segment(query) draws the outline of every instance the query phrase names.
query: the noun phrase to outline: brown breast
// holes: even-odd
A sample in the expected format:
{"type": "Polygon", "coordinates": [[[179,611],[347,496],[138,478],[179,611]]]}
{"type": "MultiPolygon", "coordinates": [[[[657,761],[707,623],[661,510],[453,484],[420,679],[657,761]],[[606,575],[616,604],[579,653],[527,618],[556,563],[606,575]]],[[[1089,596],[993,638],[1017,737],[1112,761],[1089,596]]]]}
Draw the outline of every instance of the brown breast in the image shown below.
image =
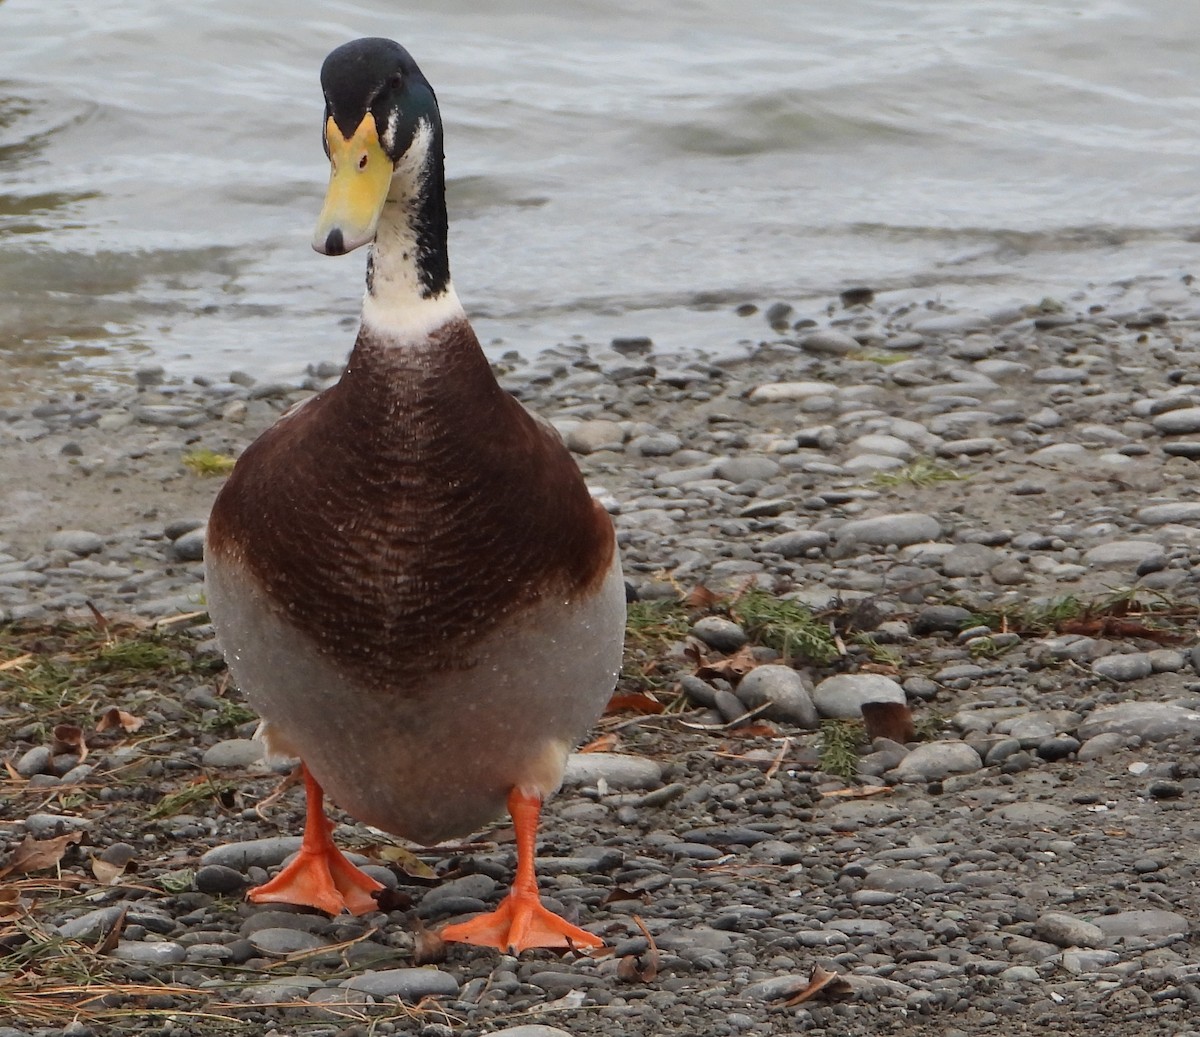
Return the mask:
{"type": "Polygon", "coordinates": [[[405,672],[469,665],[471,644],[527,604],[555,594],[567,602],[596,588],[609,567],[614,547],[611,521],[590,497],[575,463],[558,438],[498,386],[466,320],[447,325],[421,348],[387,347],[361,332],[342,381],[272,427],[246,450],[214,505],[207,533],[211,563],[244,567],[288,619],[355,680],[376,687],[405,672]]]}

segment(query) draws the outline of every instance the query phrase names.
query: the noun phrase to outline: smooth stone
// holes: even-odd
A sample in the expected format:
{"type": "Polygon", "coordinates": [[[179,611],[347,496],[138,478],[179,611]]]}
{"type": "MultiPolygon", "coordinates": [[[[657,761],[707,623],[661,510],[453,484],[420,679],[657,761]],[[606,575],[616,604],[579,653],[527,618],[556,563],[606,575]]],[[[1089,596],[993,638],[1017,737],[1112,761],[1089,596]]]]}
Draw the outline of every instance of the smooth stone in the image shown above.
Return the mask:
{"type": "Polygon", "coordinates": [[[586,455],[605,449],[622,450],[625,438],[623,429],[619,422],[604,420],[582,421],[567,433],[565,438],[567,447],[577,453],[586,455]]]}
{"type": "Polygon", "coordinates": [[[799,347],[806,352],[821,355],[843,356],[862,351],[862,347],[858,341],[847,334],[834,330],[821,330],[808,334],[799,340],[799,347]]]}
{"type": "Polygon", "coordinates": [[[1141,652],[1114,654],[1097,659],[1090,664],[1093,672],[1100,676],[1119,682],[1126,682],[1148,677],[1153,671],[1153,664],[1147,653],[1141,652]]]}
{"type": "Polygon", "coordinates": [[[927,318],[916,322],[911,327],[911,331],[919,335],[959,335],[985,330],[992,324],[986,316],[979,314],[954,314],[927,318]]]}
{"type": "Polygon", "coordinates": [[[1097,925],[1065,912],[1049,911],[1042,914],[1035,923],[1035,932],[1040,939],[1064,948],[1075,947],[1087,947],[1091,948],[1103,946],[1108,942],[1104,933],[1097,925]]]}
{"type": "Polygon", "coordinates": [[[1120,956],[1116,951],[1100,950],[1083,950],[1074,948],[1063,951],[1061,958],[1062,967],[1068,972],[1077,975],[1097,972],[1120,961],[1120,956]]]}
{"type": "Polygon", "coordinates": [[[744,455],[722,459],[716,465],[716,476],[737,484],[751,480],[769,480],[778,475],[781,470],[779,463],[767,457],[751,455],[744,455]]]}
{"type": "Polygon", "coordinates": [[[298,836],[285,836],[243,841],[214,847],[203,854],[198,862],[201,866],[212,864],[233,868],[243,872],[251,866],[267,868],[278,865],[299,849],[302,839],[298,836]]]}
{"type": "Polygon", "coordinates": [[[772,977],[751,983],[742,989],[740,997],[744,999],[769,1002],[789,998],[805,988],[811,980],[809,976],[793,974],[772,977]]]}
{"type": "Polygon", "coordinates": [[[965,741],[946,740],[919,745],[904,757],[894,772],[900,780],[912,782],[941,780],[953,774],[974,773],[982,768],[983,762],[977,750],[965,741]]]}
{"type": "Polygon", "coordinates": [[[114,958],[133,963],[155,966],[178,964],[186,959],[186,949],[181,945],[172,941],[167,941],[147,943],[143,942],[120,940],[117,946],[111,953],[114,958]]]}
{"type": "Polygon", "coordinates": [[[859,673],[835,675],[820,682],[812,691],[811,697],[820,717],[839,719],[861,719],[862,707],[865,703],[887,703],[906,704],[907,700],[903,687],[892,679],[880,674],[859,673]]]}
{"type": "Polygon", "coordinates": [[[735,652],[748,642],[748,636],[739,624],[720,616],[706,616],[697,621],[691,628],[691,634],[716,650],[727,653],[735,652]]]}
{"type": "Polygon", "coordinates": [[[653,760],[624,754],[610,753],[573,753],[568,758],[563,778],[564,787],[595,785],[602,780],[612,789],[627,790],[648,790],[658,787],[661,783],[662,767],[653,760]]]}
{"type": "Polygon", "coordinates": [[[976,437],[947,441],[941,444],[936,448],[935,452],[939,457],[951,458],[959,456],[976,456],[994,452],[1001,449],[1003,445],[1000,441],[992,437],[976,437]]]}
{"type": "Polygon", "coordinates": [[[937,632],[947,632],[958,633],[975,615],[968,609],[954,605],[932,605],[921,608],[913,618],[911,630],[914,635],[921,636],[937,632]]]}
{"type": "Polygon", "coordinates": [[[207,749],[203,754],[202,761],[205,766],[215,768],[243,768],[258,762],[264,758],[265,748],[263,742],[255,739],[228,739],[217,743],[207,749]]]}
{"type": "Polygon", "coordinates": [[[46,542],[46,551],[64,550],[79,556],[84,556],[96,553],[102,550],[104,546],[104,539],[98,534],[90,531],[69,529],[59,531],[50,535],[46,542]]]}
{"type": "Polygon", "coordinates": [[[1150,505],[1139,509],[1135,514],[1137,521],[1149,525],[1184,524],[1200,522],[1200,502],[1175,501],[1169,503],[1150,505]]]}
{"type": "Polygon", "coordinates": [[[770,719],[792,724],[807,729],[814,729],[820,724],[817,708],[801,674],[789,666],[769,664],[757,667],[749,672],[737,686],[736,695],[748,709],[766,706],[762,715],[770,719]]]}
{"type": "Polygon", "coordinates": [[[1081,368],[1069,367],[1057,365],[1051,365],[1032,372],[1032,381],[1039,383],[1055,383],[1078,384],[1087,381],[1087,371],[1081,368]]]}
{"type": "Polygon", "coordinates": [[[882,455],[906,461],[911,460],[916,456],[917,451],[909,442],[894,435],[884,434],[866,434],[856,438],[850,445],[850,450],[857,454],[867,454],[882,455]]]}
{"type": "Polygon", "coordinates": [[[49,746],[35,746],[24,753],[17,761],[14,766],[18,774],[22,777],[29,778],[36,774],[47,773],[52,759],[52,752],[49,746]]]}
{"type": "Polygon", "coordinates": [[[1088,738],[1082,745],[1077,753],[1077,758],[1081,763],[1095,760],[1119,750],[1125,744],[1125,738],[1122,734],[1115,732],[1107,732],[1088,738]]]}
{"type": "Polygon", "coordinates": [[[917,891],[926,892],[941,890],[946,886],[946,881],[934,873],[918,869],[896,868],[879,868],[868,873],[863,881],[864,886],[869,889],[897,892],[917,891]]]}
{"type": "Polygon", "coordinates": [[[1134,569],[1150,560],[1164,557],[1164,550],[1160,545],[1149,541],[1127,540],[1117,540],[1095,546],[1084,553],[1083,561],[1088,567],[1106,569],[1134,569]]]}
{"type": "Polygon", "coordinates": [[[656,433],[636,437],[627,444],[627,449],[632,453],[645,457],[656,457],[669,456],[682,448],[682,442],[678,436],[668,433],[656,433]]]}
{"type": "Polygon", "coordinates": [[[451,974],[432,968],[398,968],[363,973],[342,982],[339,986],[344,989],[359,991],[374,997],[396,997],[403,1001],[415,1003],[428,996],[452,996],[459,992],[459,983],[451,974]]]}
{"type": "Polygon", "coordinates": [[[846,521],[836,532],[838,543],[858,543],[876,546],[886,546],[891,545],[904,546],[938,539],[941,533],[941,526],[934,517],[923,513],[910,512],[884,515],[846,521]]]}
{"type": "Polygon", "coordinates": [[[297,952],[315,950],[329,945],[329,941],[313,933],[289,928],[272,928],[259,929],[249,936],[250,943],[261,953],[275,957],[283,957],[297,952]]]}
{"type": "Polygon", "coordinates": [[[1182,915],[1172,911],[1156,909],[1141,909],[1096,916],[1095,924],[1109,940],[1123,940],[1134,939],[1159,940],[1175,934],[1184,935],[1191,931],[1191,923],[1182,915]]]}
{"type": "Polygon", "coordinates": [[[828,533],[812,530],[786,532],[760,544],[762,551],[778,554],[785,558],[791,558],[801,556],[815,550],[824,550],[831,543],[828,533]]]}
{"type": "Polygon", "coordinates": [[[71,816],[40,813],[36,813],[28,816],[25,821],[26,831],[36,839],[47,839],[70,832],[85,830],[89,825],[89,820],[84,818],[71,816]]]}
{"type": "Polygon", "coordinates": [[[1080,741],[1072,736],[1065,735],[1046,739],[1036,747],[1036,754],[1042,759],[1049,761],[1055,761],[1066,758],[1078,752],[1081,747],[1080,741]]]}
{"type": "Polygon", "coordinates": [[[1164,412],[1153,417],[1151,423],[1156,431],[1164,435],[1190,434],[1200,431],[1200,407],[1187,407],[1164,412]]]}
{"type": "Polygon", "coordinates": [[[542,1024],[524,1024],[497,1030],[487,1030],[484,1037],[574,1037],[571,1033],[556,1027],[542,1024]]]}
{"type": "Polygon", "coordinates": [[[988,572],[998,563],[1000,557],[994,549],[981,544],[964,544],[955,546],[941,558],[940,563],[943,574],[950,578],[978,576],[988,572]]]}
{"type": "Polygon", "coordinates": [[[111,927],[123,910],[123,905],[118,904],[96,909],[62,923],[58,927],[59,934],[69,939],[81,939],[97,935],[111,927]]]}
{"type": "Polygon", "coordinates": [[[224,865],[210,864],[200,867],[195,873],[193,881],[197,891],[215,895],[227,895],[240,891],[246,884],[246,877],[240,872],[224,865]]]}
{"type": "Polygon", "coordinates": [[[836,396],[840,390],[836,384],[816,381],[798,381],[761,384],[753,389],[747,398],[752,402],[761,403],[784,402],[798,402],[816,396],[836,396]]]}
{"type": "Polygon", "coordinates": [[[205,528],[201,527],[183,534],[174,540],[171,546],[171,554],[174,559],[180,561],[198,562],[203,560],[206,534],[205,528]]]}

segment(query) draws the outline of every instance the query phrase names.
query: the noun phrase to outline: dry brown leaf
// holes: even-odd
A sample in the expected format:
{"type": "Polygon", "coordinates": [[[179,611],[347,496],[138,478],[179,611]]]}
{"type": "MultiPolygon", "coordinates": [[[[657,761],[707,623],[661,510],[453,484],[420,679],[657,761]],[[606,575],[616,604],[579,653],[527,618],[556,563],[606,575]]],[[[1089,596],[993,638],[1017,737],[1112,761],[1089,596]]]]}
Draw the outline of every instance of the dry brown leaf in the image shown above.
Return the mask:
{"type": "Polygon", "coordinates": [[[25,912],[20,901],[20,891],[14,887],[0,888],[0,920],[7,921],[22,916],[25,912]]]}
{"type": "Polygon", "coordinates": [[[712,590],[704,584],[697,584],[683,599],[683,604],[688,608],[708,610],[722,600],[722,596],[712,590]]]}
{"type": "Polygon", "coordinates": [[[761,737],[776,738],[780,736],[779,729],[767,721],[759,720],[730,729],[727,733],[731,737],[746,738],[761,737]]]}
{"type": "Polygon", "coordinates": [[[446,943],[442,940],[439,932],[428,929],[420,918],[413,918],[414,936],[413,959],[415,965],[420,966],[432,964],[440,964],[446,961],[447,955],[446,943]]]}
{"type": "Polygon", "coordinates": [[[98,856],[91,859],[91,867],[94,877],[103,885],[113,885],[126,871],[127,863],[116,863],[104,860],[98,856]]]}
{"type": "Polygon", "coordinates": [[[648,904],[650,898],[646,892],[622,887],[614,887],[606,895],[601,902],[603,906],[611,903],[632,900],[640,900],[648,904]]]}
{"type": "Polygon", "coordinates": [[[818,994],[828,989],[830,993],[849,993],[849,985],[838,973],[829,971],[817,966],[813,970],[810,980],[807,986],[777,1007],[782,1008],[790,1008],[810,1000],[818,994]]]}
{"type": "Polygon", "coordinates": [[[645,715],[662,713],[665,707],[658,699],[647,693],[641,692],[617,693],[612,696],[605,710],[606,715],[623,712],[631,712],[645,715]]]}
{"type": "Polygon", "coordinates": [[[56,725],[53,731],[54,744],[52,750],[54,756],[63,753],[72,753],[77,754],[81,763],[86,759],[88,752],[82,728],[76,725],[64,723],[56,725]]]}
{"type": "Polygon", "coordinates": [[[435,880],[437,876],[431,867],[422,861],[410,851],[402,847],[394,845],[381,846],[376,851],[376,856],[395,865],[408,876],[428,880],[435,880]]]}
{"type": "Polygon", "coordinates": [[[903,744],[916,741],[916,732],[911,711],[907,704],[894,702],[870,702],[862,704],[861,710],[867,735],[870,740],[881,737],[903,744]]]}
{"type": "Polygon", "coordinates": [[[96,730],[99,734],[109,730],[119,729],[127,733],[134,733],[142,727],[144,720],[116,707],[112,707],[101,717],[96,726],[96,730]]]}
{"type": "Polygon", "coordinates": [[[34,660],[34,655],[27,653],[14,658],[0,662],[0,672],[19,669],[28,663],[34,660]]]}
{"type": "Polygon", "coordinates": [[[16,781],[24,781],[26,780],[16,769],[10,760],[6,759],[3,762],[7,773],[10,779],[16,781]]]}
{"type": "Polygon", "coordinates": [[[112,952],[117,946],[124,929],[129,905],[125,903],[119,913],[107,930],[98,941],[94,949],[96,954],[107,954],[112,952]]]}
{"type": "Polygon", "coordinates": [[[639,916],[633,915],[633,919],[647,940],[648,946],[647,950],[638,955],[629,954],[623,957],[618,964],[617,971],[618,978],[625,982],[634,982],[651,983],[657,977],[661,963],[661,956],[652,935],[639,916]]]}
{"type": "Polygon", "coordinates": [[[24,874],[57,867],[69,846],[81,841],[82,834],[78,832],[71,832],[50,839],[38,840],[27,834],[23,842],[16,847],[6,864],[0,870],[0,878],[10,874],[24,874]]]}
{"type": "Polygon", "coordinates": [[[729,657],[713,661],[701,660],[694,673],[702,679],[717,677],[737,682],[759,664],[750,645],[746,645],[729,657]]]}
{"type": "Polygon", "coordinates": [[[614,733],[608,733],[600,736],[580,748],[577,752],[584,753],[599,753],[612,752],[619,746],[620,740],[619,736],[614,733]]]}

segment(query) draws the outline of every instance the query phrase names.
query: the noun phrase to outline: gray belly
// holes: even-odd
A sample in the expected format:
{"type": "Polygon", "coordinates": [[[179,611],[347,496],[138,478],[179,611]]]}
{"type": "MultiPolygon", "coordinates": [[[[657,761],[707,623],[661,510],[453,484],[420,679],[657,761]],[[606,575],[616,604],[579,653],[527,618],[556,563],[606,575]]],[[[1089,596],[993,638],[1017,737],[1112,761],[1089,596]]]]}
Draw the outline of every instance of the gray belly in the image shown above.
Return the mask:
{"type": "Polygon", "coordinates": [[[454,669],[423,673],[416,659],[413,672],[393,674],[378,690],[355,685],[293,629],[247,573],[210,555],[207,576],[208,605],[233,678],[265,721],[265,736],[272,752],[300,756],[335,803],[362,821],[425,845],[472,832],[504,811],[507,794],[515,785],[547,795],[558,787],[567,753],[602,713],[620,669],[625,617],[624,586],[616,559],[599,592],[582,601],[547,600],[487,634],[454,669]]]}

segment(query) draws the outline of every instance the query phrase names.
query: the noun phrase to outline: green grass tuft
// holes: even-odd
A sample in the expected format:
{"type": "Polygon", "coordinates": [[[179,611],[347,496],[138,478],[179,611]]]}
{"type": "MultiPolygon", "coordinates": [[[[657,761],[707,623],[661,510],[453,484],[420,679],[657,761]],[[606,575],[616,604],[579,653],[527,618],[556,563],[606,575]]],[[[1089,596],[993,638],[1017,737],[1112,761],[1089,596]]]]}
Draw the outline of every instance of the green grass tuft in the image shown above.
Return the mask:
{"type": "Polygon", "coordinates": [[[840,655],[837,644],[829,625],[815,618],[811,610],[797,601],[779,597],[758,589],[750,589],[731,605],[731,614],[743,627],[751,637],[781,653],[785,659],[800,658],[819,664],[829,663],[840,655]]]}
{"type": "Polygon", "coordinates": [[[883,487],[895,487],[907,484],[919,487],[926,487],[949,481],[965,481],[970,476],[964,475],[949,467],[938,463],[928,458],[921,457],[902,468],[894,470],[877,472],[872,477],[873,484],[883,487]]]}
{"type": "Polygon", "coordinates": [[[204,448],[198,448],[183,455],[182,463],[196,475],[203,476],[225,475],[232,471],[236,461],[233,457],[204,448]]]}
{"type": "Polygon", "coordinates": [[[865,728],[861,721],[829,719],[822,721],[820,728],[820,743],[818,764],[821,771],[838,777],[847,782],[854,780],[857,774],[860,747],[865,743],[865,728]]]}

